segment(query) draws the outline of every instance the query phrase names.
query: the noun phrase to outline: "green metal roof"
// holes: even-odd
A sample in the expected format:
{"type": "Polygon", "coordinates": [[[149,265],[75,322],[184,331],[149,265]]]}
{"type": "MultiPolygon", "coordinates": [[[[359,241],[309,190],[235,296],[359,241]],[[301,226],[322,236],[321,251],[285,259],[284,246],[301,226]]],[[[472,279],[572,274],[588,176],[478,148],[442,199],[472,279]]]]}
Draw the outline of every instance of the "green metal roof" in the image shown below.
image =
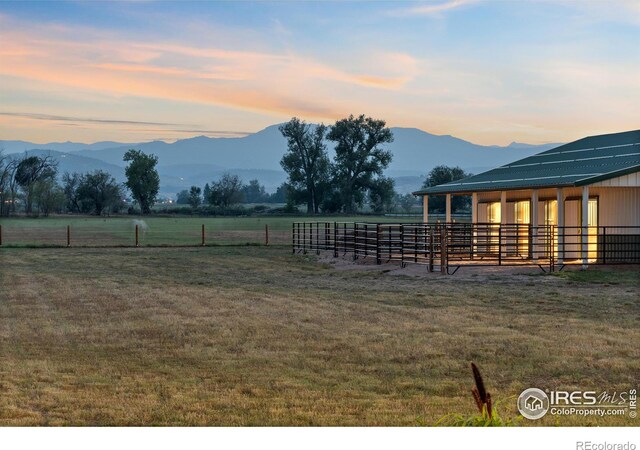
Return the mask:
{"type": "Polygon", "coordinates": [[[430,187],[414,192],[413,195],[458,193],[467,193],[481,191],[505,190],[558,187],[581,186],[635,172],[640,171],[640,130],[587,137],[479,174],[448,183],[430,187]]]}

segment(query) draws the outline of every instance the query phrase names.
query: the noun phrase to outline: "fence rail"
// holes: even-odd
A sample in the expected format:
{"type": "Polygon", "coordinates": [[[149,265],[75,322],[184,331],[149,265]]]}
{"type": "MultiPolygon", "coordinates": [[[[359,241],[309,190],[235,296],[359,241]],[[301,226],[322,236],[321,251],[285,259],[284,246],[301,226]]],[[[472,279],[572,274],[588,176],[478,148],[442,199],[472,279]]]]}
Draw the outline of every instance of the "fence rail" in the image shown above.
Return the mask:
{"type": "Polygon", "coordinates": [[[287,228],[274,229],[267,225],[248,230],[220,229],[202,224],[185,224],[177,223],[171,227],[134,225],[122,223],[107,223],[103,226],[95,225],[69,225],[39,226],[31,222],[28,226],[5,225],[0,222],[0,248],[13,247],[183,247],[217,245],[276,245],[287,246],[290,242],[290,233],[287,228]]]}
{"type": "Polygon", "coordinates": [[[315,251],[332,251],[335,256],[350,254],[355,259],[372,258],[377,264],[394,261],[404,266],[408,264],[425,264],[429,271],[439,270],[447,273],[462,266],[482,266],[535,265],[550,271],[561,270],[566,264],[640,264],[640,226],[559,227],[554,225],[534,226],[527,224],[461,223],[445,223],[435,224],[413,223],[325,222],[294,222],[292,229],[292,253],[315,251]]]}

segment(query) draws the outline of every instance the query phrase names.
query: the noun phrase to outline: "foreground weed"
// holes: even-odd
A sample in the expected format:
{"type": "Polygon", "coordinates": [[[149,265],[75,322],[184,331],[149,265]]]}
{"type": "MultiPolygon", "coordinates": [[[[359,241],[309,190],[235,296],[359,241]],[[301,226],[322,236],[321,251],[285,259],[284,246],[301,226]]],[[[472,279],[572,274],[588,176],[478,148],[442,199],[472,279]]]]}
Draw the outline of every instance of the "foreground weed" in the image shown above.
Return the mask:
{"type": "Polygon", "coordinates": [[[471,391],[479,412],[479,414],[469,416],[453,413],[445,416],[436,422],[435,426],[470,427],[491,427],[516,426],[521,418],[517,418],[501,417],[498,412],[497,405],[494,405],[490,394],[486,390],[483,379],[477,366],[473,362],[471,364],[475,385],[471,391]]]}

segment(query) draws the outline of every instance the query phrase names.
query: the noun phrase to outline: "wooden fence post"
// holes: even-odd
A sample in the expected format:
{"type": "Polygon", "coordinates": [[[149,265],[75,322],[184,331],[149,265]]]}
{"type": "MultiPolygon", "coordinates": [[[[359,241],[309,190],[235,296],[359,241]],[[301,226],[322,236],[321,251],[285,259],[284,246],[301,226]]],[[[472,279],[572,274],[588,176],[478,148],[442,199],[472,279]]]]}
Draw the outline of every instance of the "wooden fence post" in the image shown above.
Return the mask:
{"type": "Polygon", "coordinates": [[[296,244],[295,246],[296,240],[296,224],[294,221],[292,224],[292,253],[295,254],[296,250],[296,244]]]}
{"type": "Polygon", "coordinates": [[[70,247],[70,225],[67,225],[67,247],[70,247]]]}
{"type": "Polygon", "coordinates": [[[333,244],[334,250],[334,257],[338,257],[337,237],[338,236],[337,223],[338,222],[334,222],[334,240],[333,244]]]}
{"type": "Polygon", "coordinates": [[[205,224],[202,224],[201,229],[201,246],[205,246],[206,245],[205,238],[205,224]]]}
{"type": "Polygon", "coordinates": [[[269,244],[269,229],[267,224],[265,224],[265,245],[268,246],[269,244]]]}
{"type": "Polygon", "coordinates": [[[0,246],[2,246],[2,225],[0,225],[0,246]]]}
{"type": "Polygon", "coordinates": [[[136,223],[135,228],[135,247],[139,247],[139,227],[136,223]]]}

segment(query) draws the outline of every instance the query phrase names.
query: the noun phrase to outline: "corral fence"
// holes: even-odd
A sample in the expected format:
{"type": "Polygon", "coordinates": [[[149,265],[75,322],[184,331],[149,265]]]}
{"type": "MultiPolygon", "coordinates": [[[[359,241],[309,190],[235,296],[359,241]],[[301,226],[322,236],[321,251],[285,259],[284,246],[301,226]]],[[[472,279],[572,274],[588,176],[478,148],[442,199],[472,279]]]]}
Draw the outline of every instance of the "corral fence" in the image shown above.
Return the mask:
{"type": "Polygon", "coordinates": [[[428,271],[438,270],[444,273],[453,273],[463,266],[518,266],[535,265],[546,271],[557,271],[569,264],[640,264],[640,227],[625,226],[571,227],[559,227],[554,225],[534,226],[527,224],[463,223],[378,223],[356,222],[294,222],[292,226],[292,252],[297,253],[331,251],[335,257],[349,255],[354,259],[370,259],[376,263],[397,262],[403,267],[409,264],[421,264],[427,266],[428,271]]]}
{"type": "Polygon", "coordinates": [[[129,221],[124,222],[111,222],[107,220],[103,225],[92,220],[87,224],[38,226],[37,222],[28,222],[24,224],[0,224],[0,248],[19,247],[144,247],[185,247],[227,245],[274,245],[287,246],[290,242],[290,232],[287,224],[277,227],[265,224],[251,229],[236,229],[232,227],[219,228],[212,224],[185,223],[178,220],[168,226],[158,226],[142,224],[133,224],[129,221]]]}

